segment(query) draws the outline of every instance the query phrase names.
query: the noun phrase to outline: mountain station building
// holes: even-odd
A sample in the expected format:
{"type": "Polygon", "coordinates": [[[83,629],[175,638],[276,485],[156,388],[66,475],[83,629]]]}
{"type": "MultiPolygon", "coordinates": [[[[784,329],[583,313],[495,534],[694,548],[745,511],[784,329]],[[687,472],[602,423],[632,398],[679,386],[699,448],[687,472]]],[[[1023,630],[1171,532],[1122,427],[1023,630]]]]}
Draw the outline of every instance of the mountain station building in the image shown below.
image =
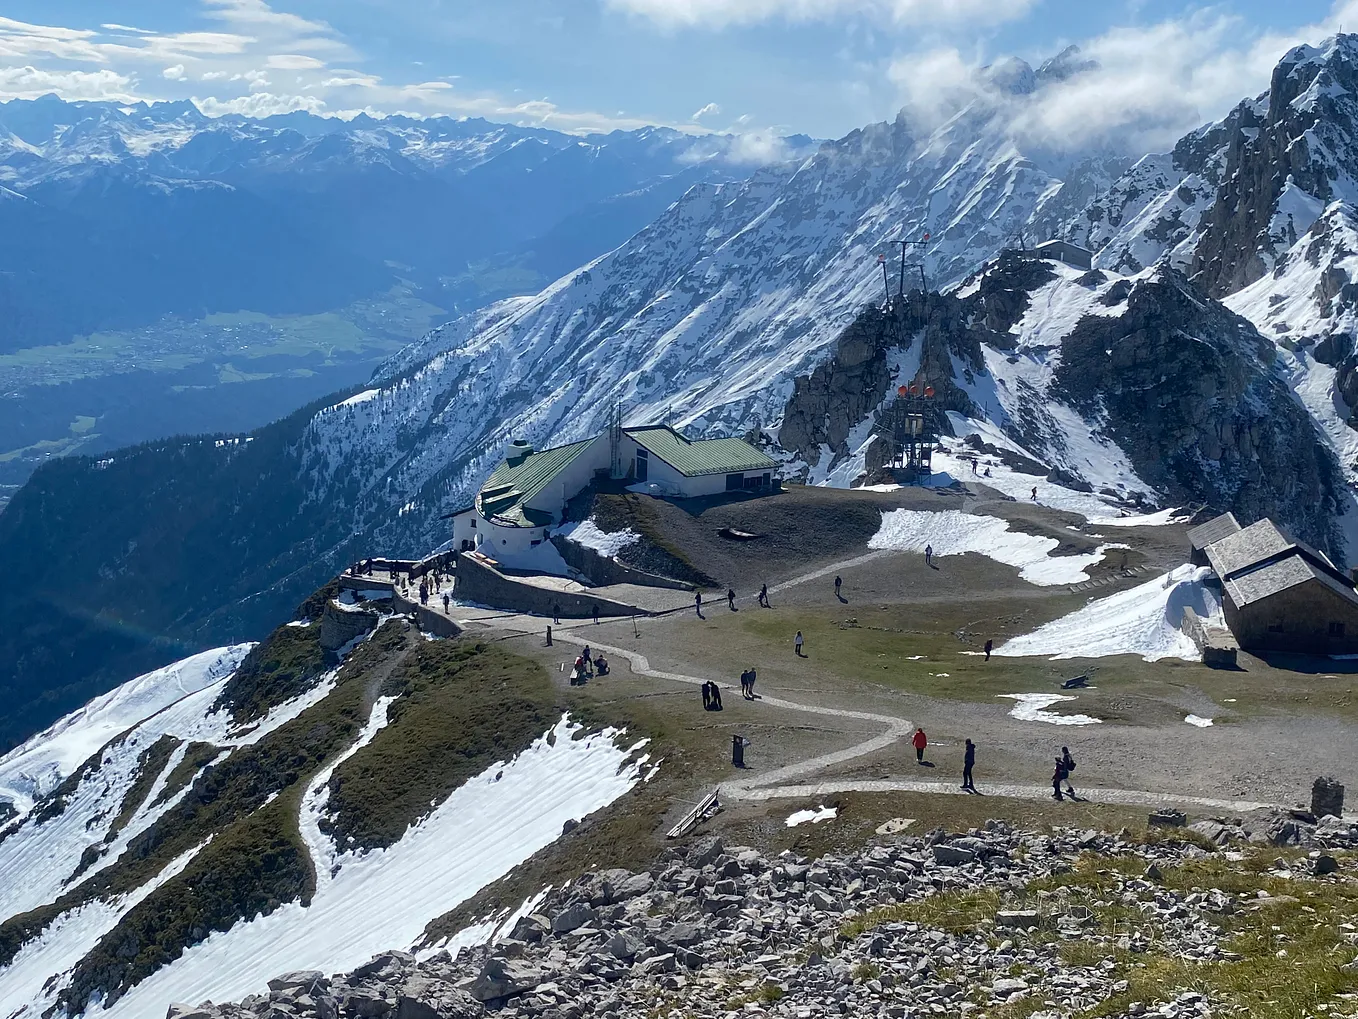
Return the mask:
{"type": "Polygon", "coordinates": [[[1240,646],[1246,650],[1314,654],[1358,654],[1358,594],[1350,577],[1335,566],[1324,553],[1288,536],[1272,520],[1264,519],[1242,528],[1232,514],[1225,514],[1187,532],[1194,561],[1208,564],[1221,582],[1224,617],[1240,646]]]}
{"type": "Polygon", "coordinates": [[[631,482],[633,489],[665,498],[685,499],[736,492],[767,493],[778,488],[778,463],[745,441],[734,438],[692,440],[668,425],[629,427],[613,426],[594,438],[538,451],[522,439],[511,443],[504,461],[487,479],[471,505],[452,515],[454,548],[465,551],[484,548],[488,556],[520,554],[548,539],[550,528],[562,521],[567,502],[591,483],[601,478],[631,482]]]}

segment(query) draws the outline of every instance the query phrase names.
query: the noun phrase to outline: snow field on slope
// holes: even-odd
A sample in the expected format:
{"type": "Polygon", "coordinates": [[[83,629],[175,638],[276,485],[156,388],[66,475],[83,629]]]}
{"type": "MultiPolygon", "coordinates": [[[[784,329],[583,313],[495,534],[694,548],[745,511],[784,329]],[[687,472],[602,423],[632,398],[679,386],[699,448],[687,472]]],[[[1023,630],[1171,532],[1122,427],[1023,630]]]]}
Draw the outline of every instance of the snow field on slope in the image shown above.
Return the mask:
{"type": "Polygon", "coordinates": [[[0,1014],[10,1019],[37,1019],[53,1006],[59,993],[68,985],[70,972],[88,952],[136,906],[169,880],[181,873],[206,845],[206,841],[173,860],[154,878],[133,892],[110,900],[95,900],[63,914],[37,938],[25,944],[9,966],[0,972],[0,1014]]]}
{"type": "Polygon", "coordinates": [[[615,558],[625,549],[640,540],[640,535],[630,529],[612,532],[606,532],[599,528],[594,519],[590,518],[582,522],[569,523],[555,530],[555,534],[592,550],[608,558],[615,558]]]}
{"type": "Polygon", "coordinates": [[[936,558],[975,552],[1019,569],[1021,578],[1034,585],[1045,586],[1079,583],[1090,579],[1085,569],[1102,560],[1106,550],[1124,545],[1101,545],[1092,553],[1057,557],[1050,554],[1061,544],[1055,539],[1010,530],[1008,521],[993,517],[967,514],[957,510],[927,511],[898,509],[884,512],[880,529],[868,542],[869,548],[921,552],[931,545],[936,558]]]}
{"type": "MultiPolygon", "coordinates": [[[[125,737],[104,749],[99,764],[76,786],[60,815],[41,823],[25,817],[0,845],[0,921],[56,900],[59,896],[114,863],[130,842],[177,805],[189,791],[191,782],[162,802],[151,806],[178,758],[173,755],[157,778],[151,791],[100,859],[76,881],[71,880],[87,847],[102,844],[138,776],[140,755],[166,734],[185,742],[214,743],[226,753],[257,742],[329,694],[335,681],[331,672],[309,691],[272,709],[259,723],[237,731],[229,710],[210,711],[228,677],[174,702],[135,727],[125,737]]],[[[0,970],[0,987],[6,971],[0,970]]]]}
{"type": "Polygon", "coordinates": [[[107,694],[96,698],[0,758],[0,799],[9,799],[22,813],[31,808],[33,800],[52,792],[65,778],[113,738],[184,697],[224,679],[233,672],[253,645],[245,644],[203,652],[131,680],[107,694]]]}
{"type": "Polygon", "coordinates": [[[1200,650],[1180,628],[1184,607],[1191,607],[1200,617],[1213,618],[1220,612],[1220,602],[1204,582],[1211,570],[1185,564],[1164,576],[1125,591],[1099,599],[1028,634],[1013,638],[992,653],[1004,657],[1093,658],[1132,653],[1151,663],[1167,657],[1193,661],[1200,660],[1200,650]]]}
{"type": "MultiPolygon", "coordinates": [[[[1032,502],[1032,488],[1039,490],[1036,504],[1081,515],[1091,524],[1114,526],[1159,526],[1187,522],[1173,507],[1141,515],[1129,513],[1114,500],[1097,494],[1080,492],[1046,480],[1045,476],[1019,472],[1006,465],[999,456],[972,450],[960,441],[944,439],[933,455],[935,474],[942,473],[966,482],[986,485],[1018,501],[1032,502]],[[979,463],[979,474],[972,474],[971,463],[973,456],[979,463]],[[983,476],[987,466],[991,471],[991,477],[983,476]]],[[[949,411],[948,416],[955,433],[962,436],[978,434],[984,442],[1036,459],[1032,453],[1011,440],[991,422],[974,419],[949,411]]]]}
{"type": "MultiPolygon", "coordinates": [[[[494,764],[462,786],[391,848],[360,854],[337,851],[316,825],[325,793],[314,781],[300,822],[310,849],[326,862],[310,907],[295,902],[210,937],[130,991],[103,1015],[140,1018],[163,1013],[171,1001],[236,1000],[264,988],[268,979],[285,971],[311,969],[334,972],[352,969],[382,950],[415,947],[427,924],[557,839],[566,820],[577,820],[610,804],[638,783],[645,756],[635,757],[645,741],[620,748],[615,729],[579,739],[580,727],[566,717],[511,762],[494,764]]],[[[364,736],[378,723],[376,707],[364,736]]]]}

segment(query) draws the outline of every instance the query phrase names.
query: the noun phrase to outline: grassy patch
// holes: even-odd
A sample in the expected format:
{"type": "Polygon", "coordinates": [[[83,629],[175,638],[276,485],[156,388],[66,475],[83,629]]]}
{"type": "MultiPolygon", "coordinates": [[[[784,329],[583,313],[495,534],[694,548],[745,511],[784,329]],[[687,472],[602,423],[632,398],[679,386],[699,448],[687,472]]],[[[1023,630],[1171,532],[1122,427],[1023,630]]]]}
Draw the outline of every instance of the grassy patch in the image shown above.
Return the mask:
{"type": "Polygon", "coordinates": [[[643,537],[644,541],[625,550],[619,558],[626,564],[641,570],[704,587],[722,586],[693,563],[680,544],[674,541],[659,512],[653,498],[629,493],[595,495],[590,513],[606,531],[629,529],[643,537]]]}
{"type": "Polygon", "coordinates": [[[187,749],[183,758],[169,774],[164,787],[153,806],[170,800],[190,782],[200,769],[206,767],[221,753],[221,749],[214,745],[195,741],[187,749]]]}
{"type": "Polygon", "coordinates": [[[327,668],[326,655],[320,645],[319,627],[298,627],[284,626],[275,630],[266,640],[251,651],[225,685],[215,707],[230,709],[236,722],[243,724],[262,717],[273,707],[294,698],[309,689],[327,668]]]}
{"type": "MultiPolygon", "coordinates": [[[[1069,966],[1091,966],[1111,958],[1128,988],[1080,1015],[1088,1019],[1124,1013],[1135,1002],[1153,1006],[1191,989],[1246,1014],[1281,1019],[1301,1019],[1326,1011],[1335,996],[1358,992],[1358,975],[1339,968],[1356,954],[1341,925],[1358,922],[1358,883],[1282,877],[1270,872],[1275,849],[1248,854],[1244,860],[1228,861],[1220,854],[1163,867],[1157,886],[1184,894],[1215,888],[1237,897],[1239,904],[1235,911],[1211,915],[1228,958],[1204,962],[1181,958],[1162,918],[1118,899],[1117,887],[1144,869],[1144,858],[1083,856],[1072,870],[1033,882],[1002,897],[999,889],[946,891],[918,902],[881,907],[845,923],[840,934],[851,939],[884,923],[910,921],[953,932],[986,931],[999,908],[1035,908],[1047,916],[1070,912],[1086,916],[1087,938],[1059,941],[1059,953],[1069,966]],[[1147,939],[1150,950],[1136,953],[1117,947],[1116,936],[1133,931],[1147,939]],[[1271,899],[1255,898],[1262,889],[1271,899]]],[[[1047,926],[1033,932],[1006,931],[1004,935],[1031,944],[1050,943],[1058,936],[1047,926]]],[[[1021,1011],[991,1013],[1010,1019],[1026,1014],[1021,1011]]]]}
{"type": "Polygon", "coordinates": [[[389,846],[460,785],[496,761],[511,758],[544,733],[561,716],[551,683],[541,666],[495,645],[455,641],[420,643],[387,677],[380,692],[400,698],[389,708],[389,724],[368,745],[336,769],[331,783],[329,832],[339,844],[369,848],[389,846]]]}
{"type": "Polygon", "coordinates": [[[124,797],[119,813],[113,822],[105,838],[105,843],[111,843],[130,821],[137,809],[145,800],[175,750],[182,742],[175,736],[163,735],[139,756],[137,778],[124,797]]]}

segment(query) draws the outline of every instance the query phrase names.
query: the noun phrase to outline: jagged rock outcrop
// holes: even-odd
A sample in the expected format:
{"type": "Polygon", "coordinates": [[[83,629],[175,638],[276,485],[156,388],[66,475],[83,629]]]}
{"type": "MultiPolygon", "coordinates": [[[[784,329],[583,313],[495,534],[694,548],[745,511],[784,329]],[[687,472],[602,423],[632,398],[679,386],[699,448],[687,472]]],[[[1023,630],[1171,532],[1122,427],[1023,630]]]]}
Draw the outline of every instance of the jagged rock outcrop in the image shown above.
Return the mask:
{"type": "Polygon", "coordinates": [[[1200,295],[1182,275],[1167,267],[1132,285],[1123,315],[1085,317],[1061,343],[1061,360],[1054,377],[1053,393],[1090,418],[1103,418],[1105,430],[1128,455],[1140,475],[1171,501],[1227,507],[1246,520],[1269,516],[1286,521],[1299,537],[1325,548],[1343,549],[1332,521],[1342,511],[1338,496],[1344,484],[1339,466],[1284,382],[1273,372],[1274,348],[1245,320],[1200,295]]]}

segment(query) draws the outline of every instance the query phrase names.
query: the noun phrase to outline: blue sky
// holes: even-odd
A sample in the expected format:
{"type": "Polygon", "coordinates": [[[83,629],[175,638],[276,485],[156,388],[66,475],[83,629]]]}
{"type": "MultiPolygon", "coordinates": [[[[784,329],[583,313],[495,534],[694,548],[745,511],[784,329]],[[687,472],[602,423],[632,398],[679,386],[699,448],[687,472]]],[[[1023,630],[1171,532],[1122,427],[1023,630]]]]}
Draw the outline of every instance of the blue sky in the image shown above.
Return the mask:
{"type": "Polygon", "coordinates": [[[978,67],[1008,54],[1036,62],[1074,42],[1099,60],[1102,70],[1043,113],[1043,128],[1058,137],[1088,129],[1134,134],[1136,144],[1170,139],[1267,86],[1269,68],[1292,43],[1322,39],[1346,21],[1358,31],[1358,0],[1240,0],[1208,5],[1149,0],[407,0],[6,0],[0,20],[0,99],[55,92],[69,98],[195,99],[208,113],[264,114],[298,108],[333,114],[356,110],[468,115],[582,131],[660,123],[699,129],[840,136],[858,125],[893,115],[903,104],[937,112],[967,93],[978,67]]]}

